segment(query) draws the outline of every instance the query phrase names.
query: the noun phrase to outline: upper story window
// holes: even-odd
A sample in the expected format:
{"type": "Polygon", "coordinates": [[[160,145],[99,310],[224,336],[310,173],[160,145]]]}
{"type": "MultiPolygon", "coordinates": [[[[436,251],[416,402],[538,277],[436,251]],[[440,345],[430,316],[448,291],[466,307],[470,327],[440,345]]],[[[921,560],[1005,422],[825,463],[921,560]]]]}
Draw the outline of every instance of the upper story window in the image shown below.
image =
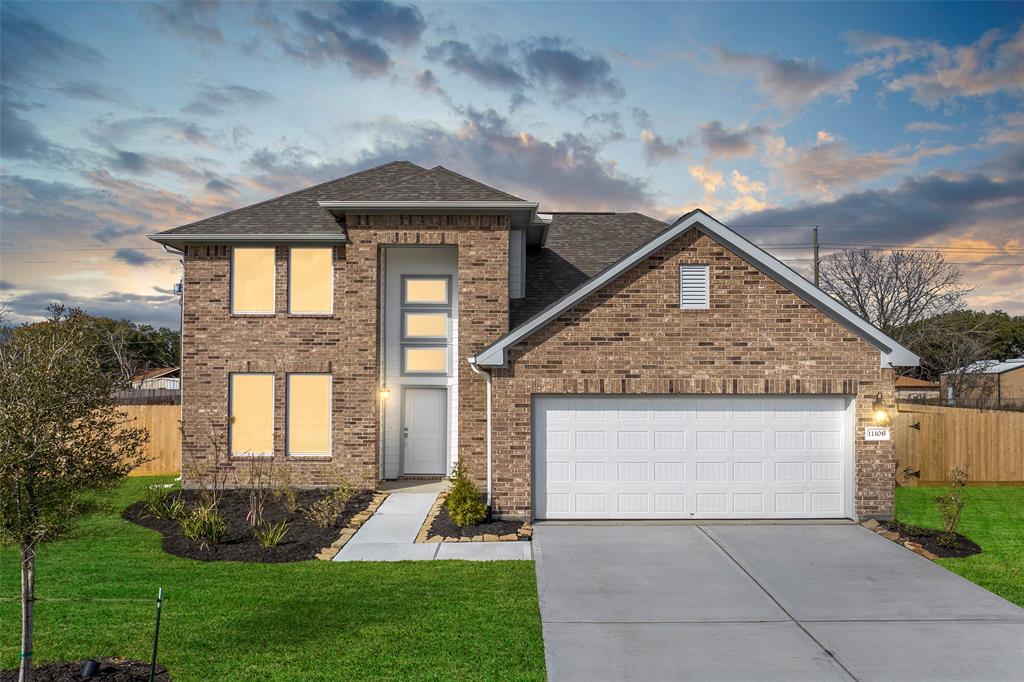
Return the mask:
{"type": "Polygon", "coordinates": [[[680,309],[709,309],[709,265],[682,265],[680,269],[680,309]]]}
{"type": "Polygon", "coordinates": [[[334,280],[333,247],[291,247],[289,258],[289,313],[300,315],[333,315],[333,284],[334,280]]]}
{"type": "Polygon", "coordinates": [[[401,281],[401,359],[402,373],[406,375],[448,375],[450,367],[450,357],[451,277],[445,276],[405,275],[401,281]]]}
{"type": "Polygon", "coordinates": [[[232,251],[231,274],[231,311],[235,314],[251,314],[267,315],[275,313],[275,247],[234,247],[232,251]]]}
{"type": "Polygon", "coordinates": [[[402,302],[403,306],[413,305],[418,306],[450,306],[450,278],[446,276],[417,276],[409,275],[402,278],[402,302]]]}

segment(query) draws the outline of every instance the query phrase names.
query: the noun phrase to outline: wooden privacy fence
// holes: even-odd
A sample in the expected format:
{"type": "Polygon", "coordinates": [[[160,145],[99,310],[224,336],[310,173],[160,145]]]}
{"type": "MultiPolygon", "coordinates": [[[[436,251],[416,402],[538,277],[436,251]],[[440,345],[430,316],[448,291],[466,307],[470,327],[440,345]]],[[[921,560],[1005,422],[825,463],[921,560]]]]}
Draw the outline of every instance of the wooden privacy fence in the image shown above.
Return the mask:
{"type": "Polygon", "coordinates": [[[169,474],[176,474],[180,472],[180,405],[133,404],[120,406],[132,420],[131,426],[149,430],[149,440],[145,447],[145,456],[151,460],[132,471],[129,475],[134,476],[169,474]]]}
{"type": "Polygon", "coordinates": [[[903,485],[946,485],[951,468],[958,466],[968,473],[968,485],[1024,485],[1024,412],[1015,412],[900,403],[893,425],[893,436],[898,462],[897,475],[903,485]],[[901,479],[903,469],[920,470],[920,478],[901,479]]]}

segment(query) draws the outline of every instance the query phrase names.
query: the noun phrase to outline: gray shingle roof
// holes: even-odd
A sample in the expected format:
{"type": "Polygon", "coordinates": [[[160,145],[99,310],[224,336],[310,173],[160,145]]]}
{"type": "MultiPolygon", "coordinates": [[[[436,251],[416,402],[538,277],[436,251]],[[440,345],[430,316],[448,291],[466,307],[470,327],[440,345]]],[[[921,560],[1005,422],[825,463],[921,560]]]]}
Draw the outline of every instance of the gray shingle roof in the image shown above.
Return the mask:
{"type": "Polygon", "coordinates": [[[521,198],[488,186],[440,166],[433,169],[416,174],[394,183],[370,188],[360,194],[344,198],[346,200],[387,201],[525,201],[521,198]]]}
{"type": "Polygon", "coordinates": [[[554,213],[549,227],[545,246],[527,249],[525,298],[510,301],[511,327],[515,328],[537,313],[578,287],[592,277],[630,253],[669,227],[668,223],[637,213],[554,213]]]}
{"type": "Polygon", "coordinates": [[[319,206],[318,201],[346,201],[356,199],[368,201],[524,201],[518,197],[498,190],[439,166],[428,170],[407,161],[396,161],[311,187],[162,232],[163,236],[182,235],[221,235],[282,234],[300,235],[341,233],[341,229],[330,212],[319,206]]]}
{"type": "Polygon", "coordinates": [[[372,189],[401,182],[413,176],[428,172],[424,168],[406,161],[396,161],[311,187],[162,232],[161,235],[215,234],[318,234],[341,233],[341,228],[329,212],[319,206],[317,201],[344,200],[372,189]]]}

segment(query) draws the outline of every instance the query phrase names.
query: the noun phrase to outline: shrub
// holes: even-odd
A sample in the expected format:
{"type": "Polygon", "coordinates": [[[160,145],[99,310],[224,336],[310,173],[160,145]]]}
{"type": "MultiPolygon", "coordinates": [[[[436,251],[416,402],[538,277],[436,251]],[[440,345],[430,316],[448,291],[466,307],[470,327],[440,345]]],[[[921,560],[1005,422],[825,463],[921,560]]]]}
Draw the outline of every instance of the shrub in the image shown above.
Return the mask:
{"type": "Polygon", "coordinates": [[[171,489],[161,486],[148,486],[144,494],[144,510],[146,515],[163,520],[175,520],[180,518],[185,512],[184,504],[179,496],[171,497],[171,489]]]}
{"type": "Polygon", "coordinates": [[[277,472],[274,478],[273,485],[273,494],[289,513],[293,513],[297,512],[299,506],[297,496],[297,491],[291,480],[290,473],[286,466],[277,472]]]}
{"type": "Polygon", "coordinates": [[[152,485],[145,488],[144,499],[144,505],[145,513],[152,517],[165,520],[171,518],[169,508],[170,490],[160,485],[152,485]]]}
{"type": "Polygon", "coordinates": [[[956,531],[963,508],[966,502],[962,492],[967,483],[967,473],[958,467],[954,467],[950,473],[951,486],[948,491],[936,497],[935,501],[942,521],[946,541],[950,540],[956,531]]]}
{"type": "Polygon", "coordinates": [[[345,510],[347,502],[354,496],[355,491],[347,481],[343,481],[338,487],[304,510],[306,515],[317,527],[326,528],[334,525],[345,510]]]}
{"type": "Polygon", "coordinates": [[[199,505],[181,516],[179,523],[185,537],[194,542],[199,542],[202,548],[222,543],[227,533],[227,521],[216,507],[199,505]]]}
{"type": "Polygon", "coordinates": [[[288,529],[288,521],[282,521],[275,524],[265,524],[253,529],[254,535],[262,547],[267,548],[273,547],[277,545],[282,541],[286,534],[288,529]]]}
{"type": "Polygon", "coordinates": [[[452,485],[446,500],[449,514],[454,522],[460,526],[475,525],[480,523],[487,517],[487,507],[480,491],[476,484],[471,480],[462,468],[457,466],[452,473],[452,485]]]}

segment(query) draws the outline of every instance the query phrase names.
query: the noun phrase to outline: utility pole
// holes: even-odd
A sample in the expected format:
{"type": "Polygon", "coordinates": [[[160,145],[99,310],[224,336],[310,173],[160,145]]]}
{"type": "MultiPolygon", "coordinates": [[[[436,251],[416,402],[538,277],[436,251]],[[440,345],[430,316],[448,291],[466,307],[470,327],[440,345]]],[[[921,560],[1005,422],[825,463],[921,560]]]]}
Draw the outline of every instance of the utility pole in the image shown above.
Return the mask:
{"type": "Polygon", "coordinates": [[[814,282],[815,286],[819,286],[820,265],[819,244],[819,226],[815,225],[813,229],[813,262],[814,282]]]}

